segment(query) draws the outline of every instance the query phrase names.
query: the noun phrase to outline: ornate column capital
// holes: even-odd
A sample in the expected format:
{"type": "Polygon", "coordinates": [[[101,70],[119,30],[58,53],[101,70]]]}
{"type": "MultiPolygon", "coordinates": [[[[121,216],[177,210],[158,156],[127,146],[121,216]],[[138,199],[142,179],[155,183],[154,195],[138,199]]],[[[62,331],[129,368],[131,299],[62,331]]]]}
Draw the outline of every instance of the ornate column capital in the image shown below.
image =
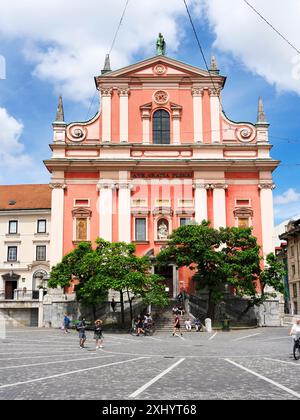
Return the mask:
{"type": "Polygon", "coordinates": [[[210,184],[206,183],[205,183],[202,181],[194,180],[193,184],[193,188],[196,189],[203,189],[207,190],[210,189],[210,184]]]}
{"type": "Polygon", "coordinates": [[[111,97],[113,90],[113,88],[111,87],[102,87],[101,89],[100,87],[100,92],[102,97],[111,97]]]}
{"type": "Polygon", "coordinates": [[[121,181],[117,183],[116,186],[117,189],[123,189],[132,190],[134,188],[133,184],[129,183],[131,182],[125,181],[121,181]]]}
{"type": "Polygon", "coordinates": [[[97,188],[99,191],[105,189],[109,189],[113,190],[116,189],[116,183],[114,181],[110,180],[102,180],[98,182],[97,187],[97,188]]]}
{"type": "Polygon", "coordinates": [[[204,93],[204,88],[200,87],[193,87],[191,90],[193,98],[194,97],[202,97],[204,93]]]}
{"type": "Polygon", "coordinates": [[[228,185],[224,183],[211,183],[210,186],[211,189],[222,189],[224,190],[228,189],[228,185]]]}
{"type": "Polygon", "coordinates": [[[124,87],[119,87],[118,90],[118,95],[121,97],[128,97],[130,93],[130,88],[124,87]]]}
{"type": "Polygon", "coordinates": [[[219,87],[212,87],[214,88],[210,88],[209,87],[208,92],[211,97],[219,97],[222,89],[219,87]]]}
{"type": "Polygon", "coordinates": [[[53,182],[49,184],[50,189],[63,189],[63,190],[67,189],[67,185],[66,184],[57,182],[58,183],[53,182]]]}
{"type": "Polygon", "coordinates": [[[258,188],[259,190],[266,189],[270,189],[272,190],[276,188],[276,185],[274,183],[270,182],[264,182],[259,184],[258,183],[258,188]]]}

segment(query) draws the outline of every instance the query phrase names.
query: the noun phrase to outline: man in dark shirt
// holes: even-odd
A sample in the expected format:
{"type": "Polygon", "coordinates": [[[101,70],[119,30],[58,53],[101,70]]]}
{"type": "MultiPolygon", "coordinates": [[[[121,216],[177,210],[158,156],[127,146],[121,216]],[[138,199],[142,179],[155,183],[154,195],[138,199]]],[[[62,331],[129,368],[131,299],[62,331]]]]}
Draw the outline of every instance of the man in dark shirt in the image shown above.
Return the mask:
{"type": "Polygon", "coordinates": [[[84,348],[84,344],[86,340],[85,325],[85,318],[83,317],[81,317],[81,319],[79,323],[76,328],[79,334],[79,340],[80,348],[84,348]]]}

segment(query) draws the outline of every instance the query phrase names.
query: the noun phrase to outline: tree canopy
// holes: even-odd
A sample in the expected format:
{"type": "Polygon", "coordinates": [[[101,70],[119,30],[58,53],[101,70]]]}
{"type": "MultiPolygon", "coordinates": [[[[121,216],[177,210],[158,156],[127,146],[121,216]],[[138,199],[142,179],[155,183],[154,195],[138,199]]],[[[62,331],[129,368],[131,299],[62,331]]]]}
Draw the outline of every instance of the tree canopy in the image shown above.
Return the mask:
{"type": "Polygon", "coordinates": [[[249,298],[249,307],[263,303],[267,297],[265,288],[268,284],[274,291],[282,291],[281,282],[282,271],[278,264],[274,266],[275,260],[271,255],[267,257],[267,267],[262,271],[261,264],[260,248],[256,239],[252,234],[252,229],[232,227],[216,229],[212,228],[209,222],[204,221],[200,224],[193,224],[180,227],[171,234],[169,242],[165,249],[158,255],[158,263],[163,264],[172,261],[180,267],[185,266],[194,272],[193,279],[196,283],[199,290],[208,290],[208,307],[207,316],[214,319],[215,305],[223,299],[225,288],[229,286],[236,295],[249,298]],[[261,288],[259,291],[259,278],[261,282],[261,288]]]}
{"type": "Polygon", "coordinates": [[[71,252],[63,257],[62,261],[53,268],[50,275],[49,287],[55,288],[56,286],[66,287],[70,285],[70,281],[76,279],[79,283],[76,287],[77,298],[85,304],[94,306],[106,299],[108,290],[113,289],[120,292],[120,296],[122,319],[122,323],[124,323],[124,292],[127,293],[132,315],[132,300],[138,296],[143,298],[146,305],[152,303],[159,306],[163,306],[167,304],[168,300],[166,296],[162,278],[150,272],[151,264],[149,258],[145,256],[141,257],[136,256],[134,245],[121,242],[113,243],[98,238],[94,249],[90,243],[81,243],[71,252]]]}

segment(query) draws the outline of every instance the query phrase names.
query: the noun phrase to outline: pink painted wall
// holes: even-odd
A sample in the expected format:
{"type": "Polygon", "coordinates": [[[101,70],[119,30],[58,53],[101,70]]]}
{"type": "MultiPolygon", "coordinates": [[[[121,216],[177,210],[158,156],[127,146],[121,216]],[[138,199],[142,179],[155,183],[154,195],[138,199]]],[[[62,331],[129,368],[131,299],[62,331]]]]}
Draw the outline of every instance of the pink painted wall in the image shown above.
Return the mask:
{"type": "Polygon", "coordinates": [[[98,236],[99,228],[99,222],[97,206],[98,204],[98,192],[95,185],[72,185],[68,184],[68,186],[65,192],[64,213],[64,242],[63,253],[66,254],[74,249],[73,238],[73,224],[72,211],[74,208],[74,199],[90,199],[90,208],[92,212],[91,222],[90,227],[91,241],[94,242],[98,236]]]}

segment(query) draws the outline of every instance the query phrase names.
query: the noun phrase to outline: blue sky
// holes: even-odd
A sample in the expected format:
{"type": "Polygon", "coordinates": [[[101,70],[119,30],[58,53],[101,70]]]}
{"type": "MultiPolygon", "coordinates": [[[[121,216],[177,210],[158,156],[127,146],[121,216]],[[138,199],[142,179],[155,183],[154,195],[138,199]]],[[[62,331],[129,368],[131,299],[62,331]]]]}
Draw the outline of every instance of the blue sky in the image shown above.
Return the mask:
{"type": "MultiPolygon", "coordinates": [[[[52,136],[51,124],[55,116],[58,94],[63,93],[66,121],[85,120],[95,114],[99,105],[97,96],[90,110],[90,104],[94,94],[94,75],[99,74],[125,4],[125,0],[88,0],[84,2],[67,0],[44,0],[42,9],[39,0],[2,0],[0,15],[0,55],[5,59],[6,73],[0,63],[0,184],[48,183],[49,175],[41,162],[51,156],[49,146],[52,136]],[[36,10],[29,14],[27,10],[36,10]]],[[[270,124],[270,141],[273,145],[272,157],[283,162],[273,175],[277,187],[274,192],[276,223],[300,213],[300,188],[299,184],[300,166],[300,56],[250,10],[242,0],[189,0],[199,37],[208,61],[211,55],[215,54],[222,74],[228,77],[222,94],[223,108],[230,119],[256,122],[258,96],[263,96],[267,117],[270,124]]],[[[202,68],[204,64],[190,26],[182,0],[159,1],[131,0],[111,56],[113,70],[155,55],[155,41],[159,30],[163,33],[167,43],[169,56],[202,68]]],[[[300,14],[300,1],[290,0],[288,10],[282,8],[282,0],[252,0],[252,4],[259,10],[300,50],[300,39],[297,18],[300,14]]]]}

